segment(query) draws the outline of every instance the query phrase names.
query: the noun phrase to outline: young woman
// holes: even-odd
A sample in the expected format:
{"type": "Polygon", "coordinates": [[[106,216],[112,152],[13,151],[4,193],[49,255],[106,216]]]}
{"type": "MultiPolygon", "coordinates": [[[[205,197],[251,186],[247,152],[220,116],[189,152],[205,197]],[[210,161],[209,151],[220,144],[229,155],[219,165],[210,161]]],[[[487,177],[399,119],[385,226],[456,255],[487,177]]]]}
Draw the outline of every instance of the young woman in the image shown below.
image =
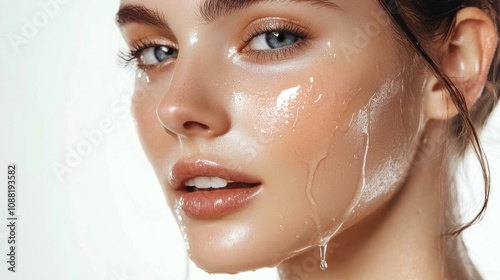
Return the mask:
{"type": "Polygon", "coordinates": [[[277,265],[282,279],[478,279],[479,275],[470,261],[458,233],[478,218],[464,224],[459,218],[452,172],[467,146],[474,149],[484,172],[486,201],[489,193],[489,176],[487,162],[477,138],[477,131],[487,119],[497,99],[497,21],[498,1],[316,0],[122,0],[117,21],[131,50],[123,58],[136,65],[138,70],[133,108],[141,141],[159,179],[185,239],[190,256],[197,265],[211,273],[232,273],[277,265]]]}

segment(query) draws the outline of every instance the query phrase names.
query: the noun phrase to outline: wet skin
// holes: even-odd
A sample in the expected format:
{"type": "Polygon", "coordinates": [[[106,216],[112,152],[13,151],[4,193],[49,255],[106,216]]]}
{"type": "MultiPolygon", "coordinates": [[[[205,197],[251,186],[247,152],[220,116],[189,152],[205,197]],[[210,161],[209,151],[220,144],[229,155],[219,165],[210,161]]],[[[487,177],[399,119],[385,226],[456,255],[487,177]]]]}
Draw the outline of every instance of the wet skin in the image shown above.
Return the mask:
{"type": "MultiPolygon", "coordinates": [[[[389,26],[385,13],[376,1],[336,1],[337,5],[318,4],[314,1],[262,1],[204,19],[199,9],[206,1],[122,0],[122,10],[128,9],[128,17],[122,14],[121,30],[139,67],[133,109],[143,147],[158,177],[188,245],[190,256],[196,264],[208,271],[233,273],[263,267],[275,266],[292,257],[309,254],[319,244],[326,244],[332,237],[353,229],[375,212],[381,210],[398,191],[408,175],[426,120],[422,106],[422,91],[427,80],[414,55],[406,51],[389,26]],[[221,169],[208,171],[205,177],[221,177],[216,173],[241,174],[254,184],[255,192],[243,202],[216,210],[216,205],[200,205],[204,193],[211,196],[224,195],[223,190],[198,190],[196,199],[183,197],[186,192],[191,193],[193,189],[184,188],[185,180],[179,180],[174,168],[180,164],[191,166],[216,166],[221,169]],[[139,5],[150,13],[157,11],[164,23],[147,21],[132,12],[139,5]]],[[[229,193],[224,202],[216,199],[208,200],[215,204],[240,199],[229,193]]],[[[203,168],[194,177],[203,177],[203,168]]]]}

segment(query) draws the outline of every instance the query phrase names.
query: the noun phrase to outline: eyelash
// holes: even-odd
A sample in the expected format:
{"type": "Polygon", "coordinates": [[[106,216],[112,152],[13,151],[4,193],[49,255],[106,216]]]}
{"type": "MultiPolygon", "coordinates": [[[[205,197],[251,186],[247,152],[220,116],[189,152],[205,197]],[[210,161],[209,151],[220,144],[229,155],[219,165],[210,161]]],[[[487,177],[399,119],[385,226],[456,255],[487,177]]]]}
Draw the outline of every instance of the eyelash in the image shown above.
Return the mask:
{"type": "Polygon", "coordinates": [[[125,51],[120,51],[119,56],[120,64],[125,68],[136,68],[143,71],[146,71],[164,65],[161,63],[150,65],[139,65],[138,61],[140,53],[146,49],[150,48],[159,47],[165,46],[169,48],[176,48],[170,45],[162,44],[150,39],[139,39],[132,43],[133,47],[131,50],[125,51]]]}
{"type": "MultiPolygon", "coordinates": [[[[263,25],[255,26],[251,33],[243,40],[243,48],[239,51],[241,51],[256,61],[265,61],[267,60],[274,61],[286,59],[292,57],[302,48],[304,44],[308,42],[309,36],[309,30],[298,26],[289,22],[274,22],[263,25]],[[263,34],[270,33],[270,32],[289,33],[298,37],[298,41],[288,46],[280,48],[268,50],[254,50],[244,51],[244,50],[254,38],[263,34]]],[[[147,39],[140,39],[133,42],[133,49],[126,51],[121,51],[119,54],[120,64],[125,68],[136,68],[145,71],[150,70],[157,67],[161,67],[165,63],[161,63],[150,65],[140,65],[138,62],[139,54],[147,48],[166,46],[173,49],[175,47],[158,43],[153,40],[147,39]]]]}

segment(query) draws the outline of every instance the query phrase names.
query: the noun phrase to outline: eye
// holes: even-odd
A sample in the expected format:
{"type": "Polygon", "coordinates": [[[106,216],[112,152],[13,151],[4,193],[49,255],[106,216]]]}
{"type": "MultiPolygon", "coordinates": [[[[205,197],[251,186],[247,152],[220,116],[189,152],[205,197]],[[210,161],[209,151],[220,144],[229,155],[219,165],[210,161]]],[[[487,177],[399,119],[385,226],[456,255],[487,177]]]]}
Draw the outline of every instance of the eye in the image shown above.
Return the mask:
{"type": "Polygon", "coordinates": [[[177,58],[178,54],[178,50],[174,48],[169,47],[165,46],[154,46],[148,47],[143,49],[138,52],[136,56],[137,56],[138,64],[142,66],[149,66],[161,63],[170,59],[177,58]]]}
{"type": "Polygon", "coordinates": [[[243,38],[243,42],[241,52],[245,57],[259,63],[265,63],[273,61],[279,61],[293,58],[305,51],[314,38],[310,34],[310,29],[297,22],[281,18],[266,18],[257,20],[249,25],[246,34],[243,38]]]}
{"type": "Polygon", "coordinates": [[[270,32],[267,32],[259,35],[252,38],[248,45],[249,49],[254,51],[263,50],[277,49],[286,47],[294,44],[303,38],[299,35],[286,31],[274,31],[270,32]]]}

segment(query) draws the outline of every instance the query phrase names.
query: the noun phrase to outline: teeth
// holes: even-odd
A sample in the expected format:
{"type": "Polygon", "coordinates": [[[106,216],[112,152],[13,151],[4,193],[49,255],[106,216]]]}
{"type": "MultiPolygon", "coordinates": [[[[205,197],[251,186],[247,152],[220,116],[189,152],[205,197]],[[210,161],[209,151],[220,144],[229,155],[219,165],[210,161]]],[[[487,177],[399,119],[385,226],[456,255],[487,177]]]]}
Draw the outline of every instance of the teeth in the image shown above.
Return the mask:
{"type": "Polygon", "coordinates": [[[210,178],[210,182],[212,187],[215,188],[223,188],[227,186],[228,182],[226,180],[219,178],[215,177],[211,177],[213,178],[210,178]]]}
{"type": "Polygon", "coordinates": [[[211,187],[211,181],[209,177],[197,177],[195,178],[194,179],[195,187],[199,188],[200,189],[207,189],[211,187]]]}
{"type": "Polygon", "coordinates": [[[218,189],[226,187],[228,183],[231,183],[231,181],[227,181],[223,179],[216,177],[195,177],[197,178],[192,178],[188,180],[185,182],[185,186],[194,187],[198,189],[207,189],[211,188],[218,189]]]}
{"type": "Polygon", "coordinates": [[[195,186],[194,179],[190,179],[185,182],[185,186],[193,187],[195,186]]]}

